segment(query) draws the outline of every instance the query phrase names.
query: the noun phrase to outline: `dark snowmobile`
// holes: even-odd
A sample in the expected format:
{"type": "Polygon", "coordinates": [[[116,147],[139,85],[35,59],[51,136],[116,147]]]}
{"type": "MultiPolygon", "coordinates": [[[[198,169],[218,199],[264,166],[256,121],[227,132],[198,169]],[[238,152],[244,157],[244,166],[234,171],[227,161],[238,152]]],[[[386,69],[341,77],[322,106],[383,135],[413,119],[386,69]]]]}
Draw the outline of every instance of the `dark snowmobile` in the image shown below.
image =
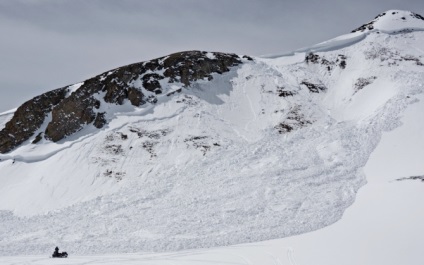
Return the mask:
{"type": "Polygon", "coordinates": [[[68,256],[67,252],[61,252],[60,254],[59,249],[60,248],[56,247],[54,253],[52,254],[52,258],[67,258],[68,256]]]}

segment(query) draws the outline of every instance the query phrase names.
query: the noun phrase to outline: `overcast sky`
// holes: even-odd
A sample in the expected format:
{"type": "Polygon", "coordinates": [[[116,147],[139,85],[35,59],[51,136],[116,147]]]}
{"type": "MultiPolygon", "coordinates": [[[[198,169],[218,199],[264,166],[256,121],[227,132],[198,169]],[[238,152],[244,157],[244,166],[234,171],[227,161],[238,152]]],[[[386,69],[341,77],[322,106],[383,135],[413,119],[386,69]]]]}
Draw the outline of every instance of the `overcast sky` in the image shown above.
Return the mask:
{"type": "Polygon", "coordinates": [[[378,14],[390,9],[408,10],[424,15],[424,0],[292,0],[138,0],[0,0],[0,112],[17,107],[27,100],[44,92],[81,81],[108,70],[127,64],[151,59],[184,50],[200,50],[230,52],[240,54],[257,55],[285,52],[318,43],[349,32],[355,28],[371,20],[378,14]]]}

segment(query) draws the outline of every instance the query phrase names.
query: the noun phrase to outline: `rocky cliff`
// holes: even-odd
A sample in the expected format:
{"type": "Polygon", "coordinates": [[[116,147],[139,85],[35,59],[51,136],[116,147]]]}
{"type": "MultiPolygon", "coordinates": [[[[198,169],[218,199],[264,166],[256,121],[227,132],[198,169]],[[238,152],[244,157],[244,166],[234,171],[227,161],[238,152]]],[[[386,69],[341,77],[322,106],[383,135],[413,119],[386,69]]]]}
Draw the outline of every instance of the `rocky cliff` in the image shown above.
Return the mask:
{"type": "Polygon", "coordinates": [[[108,122],[104,111],[100,111],[101,104],[106,103],[121,105],[128,101],[134,106],[141,106],[147,103],[155,104],[157,100],[157,95],[164,93],[164,84],[177,83],[183,88],[189,88],[192,83],[198,80],[213,80],[212,73],[221,74],[229,71],[230,67],[236,66],[242,63],[242,59],[247,60],[253,60],[247,56],[242,58],[235,54],[215,53],[200,51],[189,51],[177,53],[150,61],[132,64],[112,70],[87,80],[78,86],[69,86],[46,93],[26,102],[18,108],[13,117],[0,132],[0,153],[7,153],[37,134],[35,142],[43,138],[56,142],[80,130],[88,124],[92,124],[97,128],[101,128],[108,122]],[[40,127],[50,115],[51,119],[43,132],[40,127]]]}

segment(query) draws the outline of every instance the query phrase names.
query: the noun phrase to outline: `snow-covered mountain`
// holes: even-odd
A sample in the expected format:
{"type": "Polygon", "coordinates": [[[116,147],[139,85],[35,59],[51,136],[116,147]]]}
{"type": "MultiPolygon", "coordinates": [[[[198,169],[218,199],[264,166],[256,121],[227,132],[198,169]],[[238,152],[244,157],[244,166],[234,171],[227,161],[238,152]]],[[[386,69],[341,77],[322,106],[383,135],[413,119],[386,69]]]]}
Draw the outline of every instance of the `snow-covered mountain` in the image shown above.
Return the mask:
{"type": "Polygon", "coordinates": [[[412,12],[393,10],[381,14],[372,21],[345,35],[283,56],[252,57],[225,53],[193,51],[177,53],[160,58],[115,69],[85,81],[40,95],[17,109],[0,115],[0,255],[49,253],[56,244],[75,253],[95,253],[163,251],[226,245],[286,237],[319,229],[338,221],[353,202],[358,189],[366,183],[363,169],[383,133],[399,126],[402,112],[424,92],[424,18],[412,12]]]}

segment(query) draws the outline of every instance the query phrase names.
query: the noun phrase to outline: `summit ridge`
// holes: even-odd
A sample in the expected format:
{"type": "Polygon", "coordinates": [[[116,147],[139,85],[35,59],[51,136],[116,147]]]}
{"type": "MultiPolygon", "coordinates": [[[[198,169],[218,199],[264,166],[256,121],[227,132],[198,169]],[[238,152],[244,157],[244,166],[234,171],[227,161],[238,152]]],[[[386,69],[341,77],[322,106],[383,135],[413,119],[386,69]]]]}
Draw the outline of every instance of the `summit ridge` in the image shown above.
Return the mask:
{"type": "Polygon", "coordinates": [[[379,31],[383,31],[389,33],[396,33],[401,31],[405,31],[424,30],[424,17],[420,15],[410,11],[396,10],[389,10],[382,13],[375,17],[375,19],[363,25],[352,31],[352,33],[357,32],[379,31]]]}

